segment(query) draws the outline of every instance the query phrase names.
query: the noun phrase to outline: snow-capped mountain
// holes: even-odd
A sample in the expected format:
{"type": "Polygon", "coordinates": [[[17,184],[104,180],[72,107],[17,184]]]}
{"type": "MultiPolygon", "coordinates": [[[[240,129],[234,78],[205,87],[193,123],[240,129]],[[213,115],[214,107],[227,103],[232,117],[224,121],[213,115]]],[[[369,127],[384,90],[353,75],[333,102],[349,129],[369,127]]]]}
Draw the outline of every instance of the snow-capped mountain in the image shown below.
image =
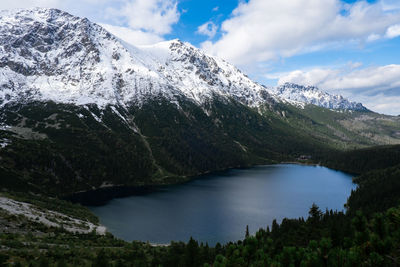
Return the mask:
{"type": "Polygon", "coordinates": [[[221,95],[234,98],[240,102],[250,106],[256,106],[267,101],[278,100],[276,96],[270,95],[264,87],[250,79],[237,68],[223,60],[216,57],[209,56],[199,49],[193,46],[188,43],[184,43],[179,40],[172,40],[148,46],[141,46],[140,48],[150,54],[164,65],[160,70],[170,82],[187,96],[199,102],[203,101],[204,97],[210,97],[215,93],[221,95]]]}
{"type": "Polygon", "coordinates": [[[2,11],[0,15],[0,98],[3,103],[19,99],[52,100],[58,102],[81,104],[95,103],[102,107],[108,104],[123,104],[139,102],[151,95],[164,95],[172,100],[174,96],[183,95],[197,102],[201,102],[214,94],[232,97],[246,104],[253,106],[270,97],[263,87],[252,81],[237,69],[224,61],[207,56],[197,48],[177,40],[170,41],[139,49],[116,38],[100,26],[85,19],[79,18],[59,10],[35,8],[26,10],[2,11]]]}
{"type": "Polygon", "coordinates": [[[326,92],[322,91],[318,88],[313,86],[306,86],[290,83],[286,83],[282,85],[272,88],[271,87],[272,92],[279,96],[281,98],[285,100],[294,104],[298,103],[305,104],[311,104],[326,108],[332,109],[347,110],[367,110],[361,103],[352,102],[340,95],[333,95],[326,92]]]}
{"type": "MultiPolygon", "coordinates": [[[[158,93],[168,87],[167,81],[156,71],[152,69],[155,64],[142,56],[142,52],[131,46],[125,46],[103,28],[85,19],[79,18],[55,9],[44,9],[37,8],[28,10],[6,11],[0,12],[0,98],[5,102],[18,99],[52,100],[58,102],[81,104],[95,103],[101,106],[108,104],[125,103],[136,100],[141,95],[158,93]]],[[[171,88],[168,93],[173,93],[171,88]]]]}
{"type": "Polygon", "coordinates": [[[351,102],[339,96],[332,96],[322,92],[314,87],[306,87],[290,84],[275,88],[267,88],[253,81],[234,66],[221,59],[206,54],[198,48],[178,40],[168,41],[149,46],[136,47],[117,38],[98,25],[86,19],[73,16],[65,12],[55,9],[35,8],[0,12],[0,105],[3,106],[10,101],[49,100],[61,103],[71,103],[79,105],[94,103],[101,107],[111,104],[127,105],[140,103],[152,96],[162,95],[173,102],[179,97],[184,97],[200,104],[216,95],[233,99],[252,107],[283,100],[307,103],[335,109],[363,109],[362,105],[351,102]]]}

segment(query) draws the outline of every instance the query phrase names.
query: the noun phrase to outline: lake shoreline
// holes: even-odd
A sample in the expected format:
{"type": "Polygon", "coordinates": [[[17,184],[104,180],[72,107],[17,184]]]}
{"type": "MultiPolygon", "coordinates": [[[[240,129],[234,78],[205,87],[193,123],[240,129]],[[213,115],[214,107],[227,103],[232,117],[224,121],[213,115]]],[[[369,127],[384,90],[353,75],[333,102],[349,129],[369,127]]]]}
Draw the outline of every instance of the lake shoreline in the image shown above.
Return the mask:
{"type": "Polygon", "coordinates": [[[92,190],[78,192],[64,197],[63,199],[71,202],[80,204],[84,206],[101,206],[105,205],[110,201],[117,198],[121,198],[138,195],[145,195],[160,190],[162,187],[171,186],[187,183],[207,175],[211,175],[221,173],[232,170],[239,170],[271,165],[288,164],[304,166],[319,166],[324,167],[338,171],[342,171],[341,170],[322,165],[319,163],[299,161],[284,161],[280,162],[271,162],[264,164],[259,164],[243,166],[229,167],[224,169],[212,171],[207,171],[191,176],[180,176],[178,180],[176,179],[172,182],[144,185],[113,185],[92,190]]]}
{"type": "Polygon", "coordinates": [[[94,213],[113,235],[129,242],[136,240],[156,245],[167,244],[172,240],[187,242],[191,236],[200,242],[206,242],[210,244],[233,241],[242,238],[247,224],[251,233],[262,227],[270,226],[274,218],[279,222],[284,218],[295,218],[306,217],[313,203],[317,204],[322,210],[331,209],[340,211],[344,209],[347,198],[354,187],[350,175],[317,165],[285,163],[281,164],[258,165],[252,168],[235,169],[203,176],[183,184],[151,187],[127,197],[113,200],[104,205],[87,207],[94,213]]]}
{"type": "Polygon", "coordinates": [[[201,172],[195,175],[189,176],[176,176],[175,179],[167,179],[167,182],[157,183],[145,185],[111,185],[90,190],[77,192],[63,197],[62,199],[85,206],[101,206],[105,205],[110,201],[117,198],[122,198],[137,195],[147,194],[158,190],[162,187],[183,184],[198,179],[203,176],[221,173],[231,170],[253,168],[253,167],[280,164],[279,162],[267,162],[264,164],[258,164],[242,166],[232,166],[218,170],[201,172]]]}

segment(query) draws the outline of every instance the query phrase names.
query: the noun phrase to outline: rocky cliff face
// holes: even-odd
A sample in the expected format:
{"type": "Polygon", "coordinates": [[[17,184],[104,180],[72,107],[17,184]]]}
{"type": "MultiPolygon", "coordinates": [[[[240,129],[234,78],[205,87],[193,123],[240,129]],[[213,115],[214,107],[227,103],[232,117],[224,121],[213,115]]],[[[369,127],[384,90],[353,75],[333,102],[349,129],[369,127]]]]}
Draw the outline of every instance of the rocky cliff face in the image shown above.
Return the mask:
{"type": "Polygon", "coordinates": [[[154,56],[164,65],[161,70],[173,85],[177,87],[187,96],[200,103],[216,94],[226,97],[232,98],[246,105],[254,107],[266,102],[279,101],[279,98],[268,92],[266,88],[255,82],[250,79],[238,69],[232,65],[221,59],[207,55],[202,51],[187,43],[184,43],[178,40],[171,40],[173,41],[162,42],[154,45],[139,47],[143,50],[154,56]]]}
{"type": "MultiPolygon", "coordinates": [[[[157,72],[152,69],[154,62],[145,62],[136,48],[130,46],[126,47],[113,36],[101,27],[87,20],[76,17],[55,9],[33,9],[0,13],[0,67],[0,86],[3,105],[10,101],[47,100],[63,103],[72,103],[80,105],[94,103],[103,107],[108,104],[125,104],[131,101],[137,101],[145,95],[159,93],[168,87],[167,81],[157,72]]],[[[172,89],[167,93],[172,93],[172,89]]]]}

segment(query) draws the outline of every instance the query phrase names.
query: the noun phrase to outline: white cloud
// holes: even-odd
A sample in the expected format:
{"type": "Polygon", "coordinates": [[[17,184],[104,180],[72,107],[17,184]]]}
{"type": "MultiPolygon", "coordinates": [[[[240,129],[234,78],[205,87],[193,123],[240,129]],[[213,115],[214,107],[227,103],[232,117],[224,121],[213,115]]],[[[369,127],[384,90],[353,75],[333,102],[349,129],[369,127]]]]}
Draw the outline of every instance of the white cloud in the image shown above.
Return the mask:
{"type": "Polygon", "coordinates": [[[386,90],[400,87],[400,65],[392,64],[390,65],[363,68],[361,69],[357,67],[355,69],[352,64],[341,68],[315,68],[307,71],[297,70],[287,73],[282,74],[279,78],[278,84],[281,84],[285,82],[292,82],[307,85],[314,85],[326,90],[334,91],[335,90],[351,90],[360,89],[369,93],[381,92],[386,90]]]}
{"type": "Polygon", "coordinates": [[[219,56],[240,65],[280,58],[289,57],[304,52],[318,50],[334,45],[341,45],[355,41],[359,43],[374,40],[380,36],[385,36],[387,29],[400,22],[400,11],[394,10],[382,0],[375,3],[368,3],[364,1],[358,1],[353,4],[345,4],[339,0],[293,0],[289,1],[273,0],[251,0],[247,2],[240,2],[239,6],[232,12],[232,17],[224,21],[221,26],[223,34],[219,40],[213,43],[209,41],[203,43],[202,47],[208,52],[219,56]]]}
{"type": "Polygon", "coordinates": [[[400,96],[387,96],[383,94],[377,94],[379,95],[369,96],[360,96],[359,99],[365,106],[371,110],[372,110],[379,113],[393,115],[400,115],[400,110],[399,106],[400,100],[400,96]]]}
{"type": "Polygon", "coordinates": [[[361,102],[372,110],[383,113],[396,115],[400,115],[400,96],[392,93],[400,91],[400,65],[393,64],[389,65],[360,68],[360,64],[354,64],[352,63],[340,68],[316,68],[308,70],[297,70],[287,73],[269,74],[267,78],[279,78],[278,84],[282,84],[286,82],[291,82],[306,85],[313,85],[332,93],[344,95],[352,100],[361,102]]]}
{"type": "Polygon", "coordinates": [[[213,23],[214,22],[209,21],[199,26],[197,30],[197,33],[205,35],[209,37],[209,38],[213,38],[217,32],[218,26],[213,23]]]}
{"type": "Polygon", "coordinates": [[[133,30],[126,27],[115,26],[107,24],[99,24],[105,29],[113,34],[117,37],[123,40],[128,43],[135,45],[144,45],[153,44],[164,40],[163,39],[158,35],[151,33],[147,33],[140,30],[133,30]]]}
{"type": "Polygon", "coordinates": [[[400,10],[400,2],[397,0],[382,0],[381,3],[382,1],[382,6],[383,10],[387,11],[400,10]]]}
{"type": "Polygon", "coordinates": [[[172,26],[179,21],[180,14],[177,8],[177,0],[114,0],[116,1],[106,0],[114,5],[107,6],[104,19],[108,22],[102,25],[112,33],[121,39],[131,44],[138,45],[152,44],[163,40],[162,36],[171,32],[172,30],[172,26]],[[114,2],[120,2],[120,5],[116,6],[114,2]],[[117,24],[113,26],[112,24],[117,24]]]}
{"type": "Polygon", "coordinates": [[[367,37],[367,40],[368,42],[372,42],[378,40],[382,38],[381,35],[377,34],[373,34],[375,33],[371,34],[367,37]]]}
{"type": "Polygon", "coordinates": [[[396,24],[398,25],[394,25],[388,28],[386,33],[386,37],[390,38],[394,38],[400,36],[400,24],[396,24]]]}
{"type": "Polygon", "coordinates": [[[213,8],[212,11],[215,12],[219,10],[219,6],[217,6],[213,8]]]}
{"type": "Polygon", "coordinates": [[[161,35],[170,33],[172,29],[172,25],[178,22],[180,15],[177,9],[177,0],[126,0],[121,6],[117,8],[112,7],[108,8],[109,16],[114,17],[116,22],[124,21],[131,29],[150,32],[161,35]]]}

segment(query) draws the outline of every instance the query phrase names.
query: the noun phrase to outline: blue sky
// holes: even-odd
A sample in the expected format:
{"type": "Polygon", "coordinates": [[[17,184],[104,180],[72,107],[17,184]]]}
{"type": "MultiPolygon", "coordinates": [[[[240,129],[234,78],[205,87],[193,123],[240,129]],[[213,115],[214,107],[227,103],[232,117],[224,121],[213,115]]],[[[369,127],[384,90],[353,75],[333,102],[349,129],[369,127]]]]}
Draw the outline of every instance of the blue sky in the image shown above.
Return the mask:
{"type": "Polygon", "coordinates": [[[288,1],[276,0],[249,0],[245,1],[231,0],[82,0],[14,0],[0,2],[0,9],[23,8],[38,6],[59,8],[78,16],[87,17],[91,20],[100,24],[120,38],[137,45],[144,45],[166,40],[178,38],[205,50],[206,52],[223,58],[237,66],[255,80],[263,84],[272,86],[286,82],[293,82],[308,85],[316,85],[328,92],[341,94],[355,101],[361,102],[371,109],[382,113],[400,115],[400,0],[292,0],[288,1]]]}
{"type": "MultiPolygon", "coordinates": [[[[235,0],[226,0],[222,1],[210,0],[199,1],[193,0],[181,0],[178,5],[180,10],[183,11],[180,18],[180,22],[173,27],[173,32],[166,38],[178,38],[189,42],[198,47],[203,41],[207,40],[206,36],[196,33],[198,27],[203,24],[209,21],[213,21],[214,23],[219,24],[228,18],[229,18],[232,12],[238,5],[239,1],[235,0]]],[[[216,39],[222,34],[218,31],[216,35],[213,39],[216,39]]]]}

